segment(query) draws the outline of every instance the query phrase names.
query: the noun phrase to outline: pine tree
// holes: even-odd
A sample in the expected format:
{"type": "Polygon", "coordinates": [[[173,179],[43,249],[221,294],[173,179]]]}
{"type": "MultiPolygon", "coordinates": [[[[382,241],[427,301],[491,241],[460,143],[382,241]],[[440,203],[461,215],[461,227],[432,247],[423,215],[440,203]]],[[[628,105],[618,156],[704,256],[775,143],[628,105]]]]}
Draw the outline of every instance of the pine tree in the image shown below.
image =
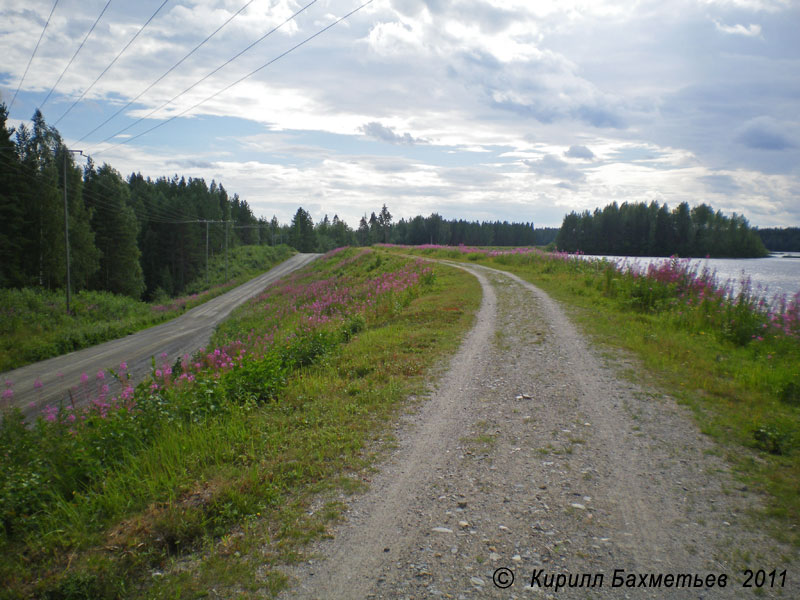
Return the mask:
{"type": "Polygon", "coordinates": [[[20,287],[28,283],[23,262],[25,225],[24,218],[24,171],[17,154],[14,142],[10,139],[14,131],[8,129],[6,124],[8,113],[5,104],[0,104],[0,287],[20,287]]]}
{"type": "Polygon", "coordinates": [[[85,172],[85,188],[87,203],[93,210],[91,223],[97,245],[101,252],[100,267],[90,280],[91,287],[127,295],[139,299],[144,289],[144,278],[140,260],[141,253],[137,244],[139,225],[133,209],[129,206],[130,198],[130,188],[116,170],[105,163],[99,170],[95,170],[91,161],[85,172]]]}
{"type": "Polygon", "coordinates": [[[291,225],[290,236],[290,244],[296,249],[301,252],[313,252],[316,247],[316,240],[313,221],[310,214],[300,207],[293,218],[291,225]]]}
{"type": "Polygon", "coordinates": [[[378,222],[381,232],[382,239],[383,243],[388,243],[390,231],[392,223],[392,216],[387,207],[384,203],[378,217],[378,222]]]}
{"type": "Polygon", "coordinates": [[[364,215],[360,220],[359,226],[356,234],[358,243],[361,246],[366,246],[370,244],[370,230],[366,215],[364,215]]]}
{"type": "Polygon", "coordinates": [[[90,216],[82,199],[82,178],[80,169],[76,167],[72,155],[63,144],[57,131],[46,124],[39,110],[34,113],[32,133],[21,127],[17,137],[17,145],[23,167],[31,174],[31,183],[28,187],[29,200],[26,204],[25,218],[28,224],[28,273],[36,273],[37,284],[51,288],[62,286],[66,284],[66,259],[64,221],[64,186],[66,186],[69,218],[69,233],[72,288],[79,289],[86,286],[89,278],[98,269],[100,253],[94,243],[94,237],[89,224],[90,216]]]}

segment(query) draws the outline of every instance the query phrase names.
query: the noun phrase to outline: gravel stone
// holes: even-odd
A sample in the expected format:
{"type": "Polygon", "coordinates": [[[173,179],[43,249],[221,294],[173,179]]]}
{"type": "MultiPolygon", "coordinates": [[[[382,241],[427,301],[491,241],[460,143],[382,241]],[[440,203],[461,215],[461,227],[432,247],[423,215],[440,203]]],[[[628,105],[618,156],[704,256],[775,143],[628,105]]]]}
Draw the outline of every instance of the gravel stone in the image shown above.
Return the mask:
{"type": "Polygon", "coordinates": [[[752,590],[742,590],[743,569],[787,570],[786,588],[761,588],[762,598],[800,598],[800,576],[786,562],[797,553],[768,536],[748,514],[760,508],[760,497],[736,481],[712,442],[701,434],[688,411],[671,398],[620,375],[641,368],[628,356],[606,357],[592,347],[567,318],[563,309],[536,287],[510,274],[476,265],[456,265],[474,274],[483,286],[483,300],[474,325],[428,399],[396,426],[396,445],[362,496],[340,498],[350,504],[343,523],[331,529],[329,538],[312,543],[311,553],[320,558],[311,568],[306,562],[284,568],[292,583],[281,599],[389,599],[433,597],[454,598],[610,598],[752,598],[752,590]],[[728,574],[727,588],[611,588],[614,569],[636,574],[728,574]],[[535,568],[549,575],[603,574],[603,587],[530,587],[535,568]],[[495,568],[506,567],[515,575],[513,586],[500,590],[494,583],[495,568]]]}

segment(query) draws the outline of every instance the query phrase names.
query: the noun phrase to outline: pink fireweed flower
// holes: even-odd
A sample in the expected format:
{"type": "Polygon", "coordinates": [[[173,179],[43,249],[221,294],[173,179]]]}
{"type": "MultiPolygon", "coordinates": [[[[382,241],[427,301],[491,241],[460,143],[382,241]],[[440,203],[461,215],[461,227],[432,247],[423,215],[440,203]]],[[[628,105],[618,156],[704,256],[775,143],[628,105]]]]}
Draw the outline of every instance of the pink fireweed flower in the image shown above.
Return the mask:
{"type": "Polygon", "coordinates": [[[85,383],[84,384],[88,382],[88,375],[85,373],[83,373],[80,378],[81,383],[85,383]]]}
{"type": "Polygon", "coordinates": [[[13,397],[14,393],[13,389],[9,388],[5,389],[2,394],[2,399],[10,401],[13,397]]]}
{"type": "Polygon", "coordinates": [[[44,416],[46,421],[50,422],[54,422],[56,420],[58,412],[58,408],[52,405],[48,405],[42,412],[44,416]]]}
{"type": "Polygon", "coordinates": [[[99,380],[103,380],[105,377],[105,375],[103,371],[98,371],[96,378],[99,380]]]}
{"type": "Polygon", "coordinates": [[[127,363],[125,362],[121,362],[119,366],[119,368],[122,372],[123,371],[127,370],[127,363]]]}
{"type": "Polygon", "coordinates": [[[35,390],[36,389],[39,389],[43,387],[43,383],[42,383],[41,379],[37,378],[34,382],[33,386],[35,390]]]}

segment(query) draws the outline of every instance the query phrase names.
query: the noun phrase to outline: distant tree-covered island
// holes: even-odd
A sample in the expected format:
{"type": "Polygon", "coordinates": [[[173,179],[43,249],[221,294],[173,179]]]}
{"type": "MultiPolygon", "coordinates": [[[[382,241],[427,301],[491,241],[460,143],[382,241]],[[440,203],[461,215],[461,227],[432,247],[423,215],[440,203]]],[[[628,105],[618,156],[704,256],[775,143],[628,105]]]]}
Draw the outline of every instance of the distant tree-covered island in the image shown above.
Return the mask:
{"type": "Polygon", "coordinates": [[[780,228],[775,227],[771,228],[758,228],[758,234],[765,246],[769,251],[780,252],[800,252],[800,227],[792,227],[780,228]]]}
{"type": "Polygon", "coordinates": [[[565,216],[555,241],[558,250],[589,254],[631,256],[663,256],[735,258],[752,258],[768,256],[768,252],[757,230],[751,227],[744,217],[735,213],[729,217],[704,203],[692,208],[685,201],[670,212],[668,204],[650,203],[624,203],[620,206],[615,202],[602,209],[580,213],[572,212],[565,216]]]}

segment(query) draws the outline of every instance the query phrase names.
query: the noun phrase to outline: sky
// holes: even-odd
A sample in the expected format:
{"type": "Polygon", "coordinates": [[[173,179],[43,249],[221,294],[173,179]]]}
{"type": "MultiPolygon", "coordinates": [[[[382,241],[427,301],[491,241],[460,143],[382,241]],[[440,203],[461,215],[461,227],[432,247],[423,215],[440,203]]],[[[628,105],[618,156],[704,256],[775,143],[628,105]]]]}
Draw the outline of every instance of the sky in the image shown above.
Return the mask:
{"type": "Polygon", "coordinates": [[[532,222],[539,226],[559,226],[565,214],[622,202],[707,203],[727,214],[737,212],[759,227],[800,226],[800,0],[689,0],[612,2],[596,0],[375,0],[338,22],[366,0],[177,0],[147,0],[58,0],[0,0],[0,100],[10,107],[10,126],[28,122],[38,107],[71,148],[85,151],[97,165],[107,162],[126,177],[134,171],[153,178],[176,175],[214,180],[247,201],[256,215],[288,223],[300,205],[316,220],[337,215],[355,228],[360,218],[387,205],[395,220],[436,212],[446,218],[532,222]]]}

